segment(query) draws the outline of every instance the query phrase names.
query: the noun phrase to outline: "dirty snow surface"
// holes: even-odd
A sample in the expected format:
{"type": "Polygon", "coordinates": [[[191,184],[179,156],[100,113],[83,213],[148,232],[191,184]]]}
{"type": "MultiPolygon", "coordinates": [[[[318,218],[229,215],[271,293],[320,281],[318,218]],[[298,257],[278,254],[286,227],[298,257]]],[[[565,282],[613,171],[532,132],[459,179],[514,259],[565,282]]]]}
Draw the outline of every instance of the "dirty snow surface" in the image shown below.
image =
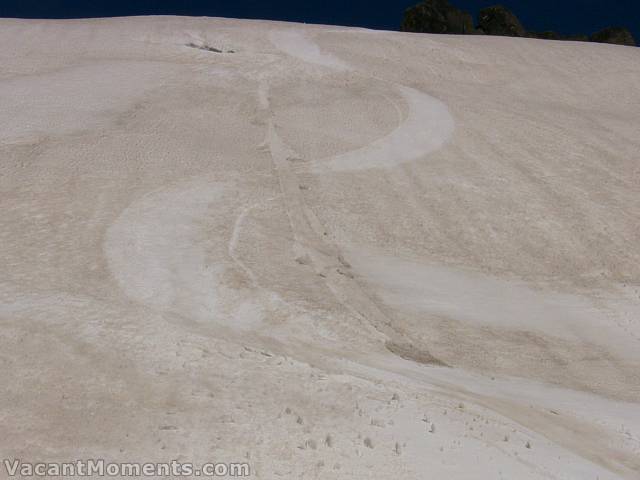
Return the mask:
{"type": "Polygon", "coordinates": [[[143,17],[70,21],[0,20],[0,450],[4,458],[54,462],[99,458],[114,462],[248,462],[254,479],[639,479],[640,467],[640,49],[608,45],[487,37],[433,36],[266,22],[197,18],[143,17]]]}

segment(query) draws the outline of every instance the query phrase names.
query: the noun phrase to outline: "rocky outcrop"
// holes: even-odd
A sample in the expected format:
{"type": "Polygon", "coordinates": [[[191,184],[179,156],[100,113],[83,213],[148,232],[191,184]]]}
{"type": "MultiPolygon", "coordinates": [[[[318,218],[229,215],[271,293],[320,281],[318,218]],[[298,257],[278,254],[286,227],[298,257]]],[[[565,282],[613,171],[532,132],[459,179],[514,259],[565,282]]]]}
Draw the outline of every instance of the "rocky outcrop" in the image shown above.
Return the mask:
{"type": "Polygon", "coordinates": [[[526,31],[516,16],[506,8],[500,5],[489,7],[480,11],[478,28],[485,34],[492,35],[518,37],[522,37],[526,36],[526,31]]]}
{"type": "Polygon", "coordinates": [[[610,27],[593,34],[590,38],[590,41],[600,43],[606,43],[631,46],[636,46],[636,42],[630,31],[625,28],[619,27],[610,27]]]}
{"type": "Polygon", "coordinates": [[[470,34],[475,32],[473,19],[472,15],[453,6],[446,0],[427,0],[422,3],[406,10],[404,20],[401,27],[401,31],[412,32],[436,33],[457,34],[470,34]]]}

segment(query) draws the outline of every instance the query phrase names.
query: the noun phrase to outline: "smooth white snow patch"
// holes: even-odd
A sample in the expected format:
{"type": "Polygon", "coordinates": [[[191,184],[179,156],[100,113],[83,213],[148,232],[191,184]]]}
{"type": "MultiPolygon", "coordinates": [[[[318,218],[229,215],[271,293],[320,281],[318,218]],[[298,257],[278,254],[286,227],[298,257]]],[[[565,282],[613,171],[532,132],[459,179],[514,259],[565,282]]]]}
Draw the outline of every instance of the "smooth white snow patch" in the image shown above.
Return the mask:
{"type": "Polygon", "coordinates": [[[385,303],[398,309],[458,319],[476,325],[486,325],[526,331],[534,331],[570,339],[580,339],[597,344],[602,344],[623,352],[640,351],[640,340],[629,333],[627,325],[622,325],[617,317],[635,306],[631,303],[620,309],[619,301],[604,301],[598,306],[591,299],[578,295],[536,290],[522,282],[510,281],[475,272],[459,270],[443,266],[425,264],[358,248],[349,251],[348,260],[359,275],[372,285],[385,303]]]}
{"type": "Polygon", "coordinates": [[[408,116],[393,132],[361,148],[319,161],[314,166],[315,171],[320,173],[328,169],[332,171],[345,171],[375,168],[388,168],[406,162],[418,159],[442,147],[452,135],[454,130],[454,121],[446,105],[442,102],[429,95],[409,87],[398,85],[397,88],[407,103],[409,108],[408,116]]]}
{"type": "Polygon", "coordinates": [[[223,189],[223,184],[201,180],[189,182],[165,190],[149,193],[128,207],[108,230],[105,246],[105,250],[110,270],[124,291],[130,298],[163,311],[173,311],[202,320],[214,318],[217,302],[218,276],[222,267],[208,262],[203,243],[207,238],[200,226],[210,211],[212,205],[221,200],[223,189]]]}
{"type": "Polygon", "coordinates": [[[322,52],[317,44],[312,41],[302,32],[295,30],[279,30],[270,32],[269,37],[271,41],[278,49],[291,56],[299,59],[305,62],[323,66],[336,70],[343,71],[351,70],[350,66],[330,53],[322,52]]]}

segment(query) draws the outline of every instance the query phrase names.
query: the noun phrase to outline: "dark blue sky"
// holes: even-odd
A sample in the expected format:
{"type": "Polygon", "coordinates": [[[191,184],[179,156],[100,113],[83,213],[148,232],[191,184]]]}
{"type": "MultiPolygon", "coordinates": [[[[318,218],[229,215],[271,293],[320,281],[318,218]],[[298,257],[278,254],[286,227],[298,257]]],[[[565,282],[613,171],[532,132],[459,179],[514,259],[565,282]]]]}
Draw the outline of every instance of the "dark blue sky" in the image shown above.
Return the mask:
{"type": "MultiPolygon", "coordinates": [[[[0,17],[65,18],[155,14],[196,15],[248,18],[258,18],[358,26],[397,30],[405,8],[419,2],[412,0],[181,0],[0,0],[0,17]]],[[[450,0],[453,4],[476,15],[479,9],[485,6],[501,3],[514,11],[529,30],[554,30],[565,34],[590,33],[610,25],[627,26],[640,41],[640,0],[450,0]]]]}

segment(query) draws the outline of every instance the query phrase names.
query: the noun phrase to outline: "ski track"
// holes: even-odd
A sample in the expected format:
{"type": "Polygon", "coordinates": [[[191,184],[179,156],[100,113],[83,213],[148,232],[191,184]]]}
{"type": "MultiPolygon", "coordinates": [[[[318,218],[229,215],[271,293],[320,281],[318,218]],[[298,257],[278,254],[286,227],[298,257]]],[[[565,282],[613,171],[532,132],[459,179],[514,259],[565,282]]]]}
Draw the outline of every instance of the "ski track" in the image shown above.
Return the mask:
{"type": "Polygon", "coordinates": [[[228,244],[228,252],[229,256],[238,266],[252,282],[255,287],[261,288],[256,276],[249,266],[240,258],[236,251],[238,244],[242,227],[246,219],[250,212],[261,207],[279,197],[275,196],[262,201],[257,202],[242,209],[242,210],[236,219],[231,237],[228,244]]]}
{"type": "MultiPolygon", "coordinates": [[[[185,310],[201,319],[214,315],[216,303],[216,267],[208,264],[198,238],[198,221],[207,214],[210,204],[221,197],[221,185],[194,180],[180,186],[149,194],[128,207],[108,232],[105,248],[111,270],[126,294],[139,302],[164,310],[185,310]],[[174,229],[165,229],[165,225],[174,225],[174,229]]],[[[333,170],[355,170],[376,167],[387,167],[422,156],[440,147],[453,130],[453,123],[444,104],[417,90],[402,86],[396,86],[410,107],[407,119],[391,134],[360,149],[334,157],[326,165],[333,170]]],[[[348,65],[331,55],[324,53],[300,31],[275,31],[270,34],[271,41],[286,53],[300,59],[341,71],[351,69],[348,65]]],[[[241,224],[250,210],[260,205],[256,204],[244,209],[237,219],[228,248],[228,254],[255,285],[255,276],[235,253],[241,224]]],[[[302,234],[299,227],[308,222],[308,212],[299,212],[298,219],[293,221],[294,231],[308,240],[318,234],[311,228],[302,234]]],[[[261,109],[268,109],[268,85],[262,81],[257,92],[261,109]]],[[[273,145],[275,133],[271,127],[272,153],[277,158],[273,145]]],[[[286,167],[280,162],[280,170],[286,167]]]]}
{"type": "MultiPolygon", "coordinates": [[[[434,97],[410,87],[394,83],[393,88],[402,96],[408,107],[408,115],[393,132],[361,148],[314,162],[313,169],[315,173],[365,170],[373,168],[390,168],[402,163],[419,159],[441,148],[452,137],[455,127],[455,123],[446,105],[434,97]]],[[[338,71],[353,70],[350,66],[332,55],[324,52],[303,33],[293,30],[271,32],[270,39],[275,46],[285,53],[304,62],[323,66],[338,71]]],[[[262,91],[259,98],[263,98],[262,91]]]]}

